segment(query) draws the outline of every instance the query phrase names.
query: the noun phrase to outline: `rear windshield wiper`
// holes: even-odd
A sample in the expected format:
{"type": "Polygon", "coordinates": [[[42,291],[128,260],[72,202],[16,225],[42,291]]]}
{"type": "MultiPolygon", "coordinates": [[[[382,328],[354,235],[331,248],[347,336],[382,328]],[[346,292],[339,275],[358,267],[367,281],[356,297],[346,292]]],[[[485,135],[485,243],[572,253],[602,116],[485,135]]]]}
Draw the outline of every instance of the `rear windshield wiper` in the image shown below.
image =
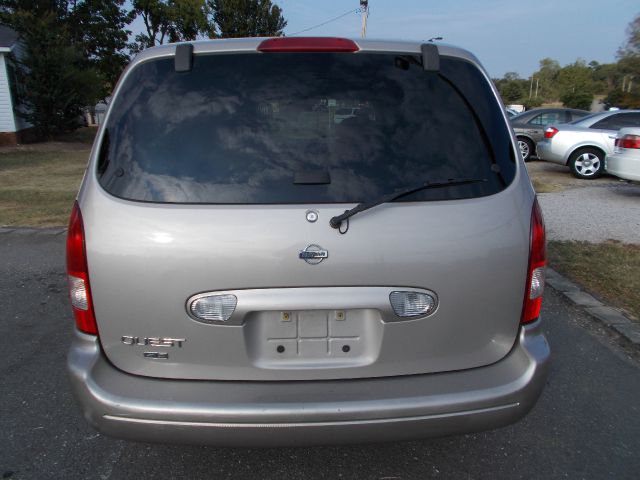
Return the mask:
{"type": "MultiPolygon", "coordinates": [[[[362,202],[351,209],[347,210],[341,215],[335,216],[330,219],[330,226],[335,229],[340,229],[343,222],[354,215],[384,203],[391,202],[400,198],[422,190],[436,188],[470,184],[475,183],[486,182],[487,178],[453,178],[444,180],[429,181],[417,186],[409,187],[384,196],[369,202],[362,202]]],[[[346,231],[339,230],[344,234],[346,231]]]]}

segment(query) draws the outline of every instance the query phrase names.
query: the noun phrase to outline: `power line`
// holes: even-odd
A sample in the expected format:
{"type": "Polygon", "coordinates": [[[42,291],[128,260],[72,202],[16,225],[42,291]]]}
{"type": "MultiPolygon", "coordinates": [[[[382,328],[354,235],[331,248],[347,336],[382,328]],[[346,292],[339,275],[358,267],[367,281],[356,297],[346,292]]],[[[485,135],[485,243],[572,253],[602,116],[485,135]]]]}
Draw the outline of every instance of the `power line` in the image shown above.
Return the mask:
{"type": "Polygon", "coordinates": [[[360,8],[356,8],[356,9],[351,10],[329,20],[325,21],[321,23],[305,29],[294,33],[289,35],[290,36],[294,36],[311,30],[320,27],[337,20],[343,17],[353,13],[358,13],[360,12],[360,8]]]}

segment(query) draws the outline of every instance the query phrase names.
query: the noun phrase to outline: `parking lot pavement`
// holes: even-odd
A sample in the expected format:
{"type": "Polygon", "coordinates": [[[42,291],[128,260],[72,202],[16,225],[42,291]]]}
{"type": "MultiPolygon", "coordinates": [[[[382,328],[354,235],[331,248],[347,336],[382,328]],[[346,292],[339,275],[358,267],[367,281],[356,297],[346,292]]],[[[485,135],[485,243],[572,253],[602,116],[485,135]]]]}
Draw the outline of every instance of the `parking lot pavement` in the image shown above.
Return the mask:
{"type": "Polygon", "coordinates": [[[627,243],[640,244],[640,184],[633,184],[618,182],[611,182],[594,186],[589,185],[588,181],[583,181],[585,185],[556,192],[537,194],[544,215],[548,238],[552,240],[580,240],[598,243],[612,239],[627,243]]]}
{"type": "Polygon", "coordinates": [[[538,198],[545,218],[548,240],[578,240],[598,243],[612,239],[626,243],[640,244],[640,183],[627,182],[606,174],[595,180],[584,180],[573,177],[567,167],[544,161],[531,161],[526,164],[527,170],[535,185],[551,193],[538,193],[538,198]]]}
{"type": "Polygon", "coordinates": [[[590,319],[549,288],[544,298],[543,317],[554,357],[548,385],[535,409],[518,424],[490,432],[413,442],[353,446],[252,450],[128,443],[104,437],[85,425],[71,395],[63,366],[73,324],[65,295],[64,238],[60,235],[20,235],[5,232],[0,235],[0,382],[0,476],[12,479],[35,479],[254,478],[373,478],[380,479],[441,478],[493,479],[536,478],[636,479],[640,470],[640,409],[640,364],[629,356],[590,319]]]}

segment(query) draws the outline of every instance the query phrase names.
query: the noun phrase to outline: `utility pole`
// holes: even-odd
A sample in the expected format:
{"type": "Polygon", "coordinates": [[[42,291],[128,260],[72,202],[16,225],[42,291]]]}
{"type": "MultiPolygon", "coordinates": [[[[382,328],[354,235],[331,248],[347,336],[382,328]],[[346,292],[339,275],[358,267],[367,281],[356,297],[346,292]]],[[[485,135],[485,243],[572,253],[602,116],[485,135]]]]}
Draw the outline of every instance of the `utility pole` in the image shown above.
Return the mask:
{"type": "Polygon", "coordinates": [[[529,98],[530,99],[532,98],[533,86],[533,84],[534,76],[532,75],[530,83],[530,87],[529,98]]]}
{"type": "Polygon", "coordinates": [[[366,36],[367,25],[368,13],[368,0],[360,0],[360,10],[362,18],[361,38],[365,38],[366,36]]]}
{"type": "Polygon", "coordinates": [[[538,96],[539,82],[539,78],[536,78],[536,84],[535,97],[537,100],[538,96]]]}
{"type": "Polygon", "coordinates": [[[630,93],[632,88],[633,80],[635,78],[633,74],[628,74],[623,77],[623,82],[622,91],[628,93],[630,93]]]}

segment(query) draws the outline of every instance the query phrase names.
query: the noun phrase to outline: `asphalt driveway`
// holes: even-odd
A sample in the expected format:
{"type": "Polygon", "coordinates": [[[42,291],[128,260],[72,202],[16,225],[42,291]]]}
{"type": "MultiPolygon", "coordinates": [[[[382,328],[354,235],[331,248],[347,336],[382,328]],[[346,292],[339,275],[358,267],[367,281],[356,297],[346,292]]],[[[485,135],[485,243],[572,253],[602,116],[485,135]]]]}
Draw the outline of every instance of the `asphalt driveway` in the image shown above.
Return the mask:
{"type": "Polygon", "coordinates": [[[615,240],[625,243],[640,244],[640,184],[623,181],[615,177],[606,175],[596,180],[580,180],[571,175],[568,168],[548,162],[540,161],[527,162],[527,168],[532,178],[554,191],[537,194],[545,218],[548,240],[576,240],[598,243],[610,240],[615,240]]]}
{"type": "Polygon", "coordinates": [[[640,411],[640,363],[632,358],[589,318],[549,288],[544,301],[543,317],[554,356],[549,383],[537,406],[524,420],[510,427],[484,433],[413,442],[355,446],[253,450],[129,443],[104,437],[85,425],[71,395],[63,368],[73,324],[67,302],[63,260],[64,236],[5,233],[0,234],[0,417],[0,476],[12,479],[59,479],[264,478],[284,479],[313,478],[404,479],[445,478],[486,479],[507,478],[548,479],[552,478],[637,479],[640,471],[640,411]]]}

